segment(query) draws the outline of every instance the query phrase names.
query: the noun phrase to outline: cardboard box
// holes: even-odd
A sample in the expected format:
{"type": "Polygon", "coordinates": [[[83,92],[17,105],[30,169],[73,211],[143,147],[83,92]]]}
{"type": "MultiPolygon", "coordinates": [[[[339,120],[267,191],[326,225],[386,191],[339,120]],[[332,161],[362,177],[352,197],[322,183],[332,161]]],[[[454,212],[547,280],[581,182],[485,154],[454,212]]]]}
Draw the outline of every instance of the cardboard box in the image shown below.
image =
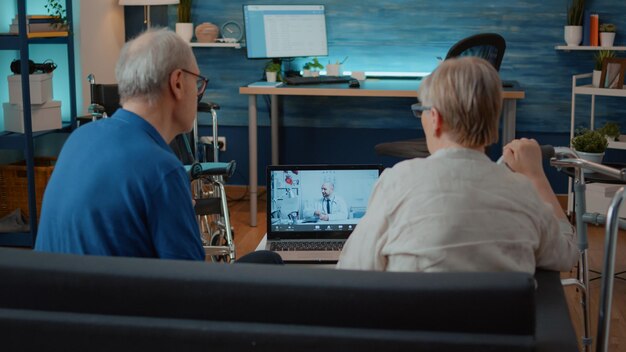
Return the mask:
{"type": "MultiPolygon", "coordinates": [[[[32,132],[59,129],[62,127],[61,114],[61,102],[52,100],[43,104],[33,105],[31,107],[31,114],[32,132]]],[[[3,103],[4,115],[4,123],[5,131],[24,133],[24,127],[23,106],[20,104],[3,103]]]]}
{"type": "MultiPolygon", "coordinates": [[[[52,100],[52,73],[47,74],[45,73],[36,73],[29,75],[30,87],[30,94],[31,104],[42,104],[52,100]]],[[[14,104],[23,104],[22,97],[22,92],[21,75],[8,75],[9,93],[9,103],[14,104]]]]}
{"type": "MultiPolygon", "coordinates": [[[[623,186],[623,185],[597,183],[591,183],[586,185],[586,191],[585,195],[586,201],[586,209],[588,213],[599,213],[603,215],[607,215],[608,208],[611,202],[613,197],[619,188],[623,186]]],[[[619,218],[626,218],[626,205],[623,204],[619,212],[619,218]]]]}

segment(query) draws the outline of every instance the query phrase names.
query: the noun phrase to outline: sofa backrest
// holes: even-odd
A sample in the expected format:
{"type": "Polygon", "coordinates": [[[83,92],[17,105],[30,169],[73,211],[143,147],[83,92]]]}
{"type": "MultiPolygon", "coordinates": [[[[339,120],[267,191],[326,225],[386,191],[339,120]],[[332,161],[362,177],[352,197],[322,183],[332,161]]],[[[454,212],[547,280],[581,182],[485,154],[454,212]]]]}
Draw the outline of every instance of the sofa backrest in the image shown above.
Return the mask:
{"type": "Polygon", "coordinates": [[[483,350],[488,347],[506,350],[532,350],[535,345],[535,293],[533,276],[521,273],[383,273],[244,264],[226,265],[166,260],[65,255],[6,249],[0,249],[0,330],[15,331],[21,341],[29,341],[27,333],[36,328],[39,337],[45,336],[58,342],[77,342],[79,336],[91,344],[101,337],[101,344],[119,341],[122,345],[103,345],[112,348],[151,344],[158,348],[173,343],[190,348],[197,342],[200,347],[210,343],[213,350],[263,350],[262,345],[271,351],[290,350],[379,350],[386,346],[398,350],[432,347],[448,350],[483,350]]]}

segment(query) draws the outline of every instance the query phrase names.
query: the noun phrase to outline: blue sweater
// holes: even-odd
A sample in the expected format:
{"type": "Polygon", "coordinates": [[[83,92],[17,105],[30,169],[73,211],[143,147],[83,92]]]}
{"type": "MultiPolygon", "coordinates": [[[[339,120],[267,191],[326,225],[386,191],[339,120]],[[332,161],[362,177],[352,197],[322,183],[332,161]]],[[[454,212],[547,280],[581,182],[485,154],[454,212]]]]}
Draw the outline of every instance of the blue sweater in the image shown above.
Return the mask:
{"type": "Polygon", "coordinates": [[[81,127],[71,134],[63,148],[45,192],[35,250],[44,251],[81,254],[204,260],[204,253],[192,204],[189,179],[181,163],[154,127],[137,115],[120,108],[111,118],[97,121],[81,127]]]}

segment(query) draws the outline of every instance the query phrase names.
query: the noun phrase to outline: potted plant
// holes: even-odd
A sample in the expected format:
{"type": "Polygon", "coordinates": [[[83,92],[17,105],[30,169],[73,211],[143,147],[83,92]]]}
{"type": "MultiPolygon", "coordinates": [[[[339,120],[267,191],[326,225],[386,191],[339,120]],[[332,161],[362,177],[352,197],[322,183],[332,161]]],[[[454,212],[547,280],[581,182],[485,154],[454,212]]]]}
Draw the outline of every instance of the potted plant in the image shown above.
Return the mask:
{"type": "MultiPolygon", "coordinates": [[[[597,163],[601,163],[606,149],[608,145],[608,141],[603,133],[597,130],[593,130],[583,129],[580,134],[576,135],[571,141],[572,146],[580,158],[586,160],[597,163]]],[[[585,172],[590,172],[592,171],[585,170],[585,172]]]]}
{"type": "Polygon", "coordinates": [[[282,67],[280,62],[278,61],[269,61],[265,66],[265,70],[266,78],[267,82],[271,82],[282,81],[282,76],[281,78],[280,72],[282,67]]]}
{"type": "Polygon", "coordinates": [[[567,12],[567,24],[564,29],[564,37],[566,42],[568,46],[578,46],[582,39],[582,29],[583,15],[585,3],[585,0],[573,0],[569,7],[568,5],[567,12]]]}
{"type": "Polygon", "coordinates": [[[51,26],[58,30],[67,30],[67,17],[66,10],[62,4],[57,0],[48,0],[44,6],[50,16],[56,17],[55,22],[51,26]]]}
{"type": "Polygon", "coordinates": [[[600,81],[603,63],[605,59],[611,58],[615,57],[615,52],[610,50],[599,50],[594,56],[594,69],[592,79],[592,83],[593,87],[600,87],[600,81]]]}
{"type": "Polygon", "coordinates": [[[178,6],[178,21],[176,24],[176,33],[182,37],[185,41],[190,42],[194,32],[193,28],[193,24],[191,21],[191,0],[180,0],[178,6]]]}
{"type": "Polygon", "coordinates": [[[306,77],[311,77],[311,66],[308,62],[303,65],[303,76],[306,77]]]}
{"type": "Polygon", "coordinates": [[[616,27],[614,24],[610,23],[603,23],[605,24],[600,25],[599,29],[600,35],[600,42],[601,46],[606,47],[612,47],[614,43],[616,32],[616,27]]]}
{"type": "Polygon", "coordinates": [[[619,124],[615,122],[607,122],[603,127],[598,130],[600,132],[606,137],[608,141],[616,141],[618,140],[621,133],[619,124]]]}
{"type": "Polygon", "coordinates": [[[313,61],[308,62],[303,66],[303,70],[307,70],[306,69],[310,70],[310,76],[315,76],[313,77],[319,76],[319,70],[323,69],[324,67],[319,61],[317,57],[316,57],[311,60],[313,61]]]}

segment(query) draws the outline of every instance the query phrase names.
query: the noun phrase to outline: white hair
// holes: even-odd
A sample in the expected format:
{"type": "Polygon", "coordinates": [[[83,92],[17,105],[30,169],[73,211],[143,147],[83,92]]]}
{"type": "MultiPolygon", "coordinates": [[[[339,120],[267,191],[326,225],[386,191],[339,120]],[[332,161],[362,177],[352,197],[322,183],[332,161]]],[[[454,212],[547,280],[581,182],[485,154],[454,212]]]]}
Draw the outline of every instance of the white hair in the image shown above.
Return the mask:
{"type": "Polygon", "coordinates": [[[148,30],[125,44],[121,51],[119,59],[116,65],[116,76],[121,103],[131,98],[142,98],[147,100],[151,105],[158,100],[163,90],[167,86],[170,74],[176,69],[191,69],[195,59],[189,45],[179,35],[165,28],[148,30]]]}

